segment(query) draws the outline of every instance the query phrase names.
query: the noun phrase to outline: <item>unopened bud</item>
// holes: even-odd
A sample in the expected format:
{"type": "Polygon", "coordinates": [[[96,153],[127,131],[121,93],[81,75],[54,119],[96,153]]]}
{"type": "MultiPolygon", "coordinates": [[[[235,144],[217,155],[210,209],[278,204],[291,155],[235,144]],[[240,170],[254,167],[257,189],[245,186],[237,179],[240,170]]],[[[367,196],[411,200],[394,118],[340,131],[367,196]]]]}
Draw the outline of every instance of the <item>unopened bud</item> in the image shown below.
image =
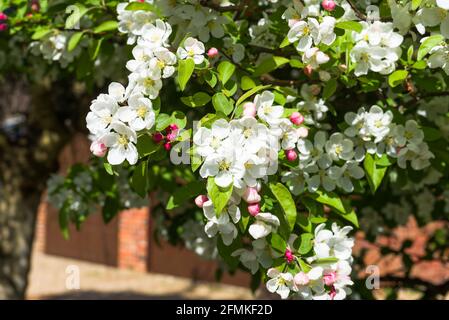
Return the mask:
{"type": "Polygon", "coordinates": [[[213,58],[217,57],[219,54],[219,52],[217,48],[213,47],[209,49],[207,53],[207,56],[212,59],[213,58]]]}
{"type": "Polygon", "coordinates": [[[248,211],[250,215],[254,217],[258,215],[260,212],[260,207],[259,203],[255,203],[253,204],[249,204],[248,207],[248,211]]]}

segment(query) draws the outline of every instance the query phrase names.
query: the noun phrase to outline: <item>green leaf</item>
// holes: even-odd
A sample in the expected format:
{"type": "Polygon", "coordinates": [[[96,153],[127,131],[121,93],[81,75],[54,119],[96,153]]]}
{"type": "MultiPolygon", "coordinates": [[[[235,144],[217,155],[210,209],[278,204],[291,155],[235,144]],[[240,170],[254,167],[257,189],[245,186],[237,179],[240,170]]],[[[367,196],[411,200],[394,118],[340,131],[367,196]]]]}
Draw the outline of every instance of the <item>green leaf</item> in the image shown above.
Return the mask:
{"type": "Polygon", "coordinates": [[[125,8],[125,10],[134,11],[140,10],[147,11],[155,12],[156,14],[156,8],[151,4],[147,2],[144,2],[136,1],[128,4],[125,8]]]}
{"type": "Polygon", "coordinates": [[[223,85],[227,83],[228,81],[232,76],[235,70],[235,65],[228,61],[222,61],[218,66],[217,68],[219,76],[219,78],[223,85]]]}
{"type": "Polygon", "coordinates": [[[202,157],[197,154],[195,146],[192,146],[189,151],[190,156],[191,166],[192,172],[196,172],[203,162],[203,161],[202,157]]]}
{"type": "Polygon", "coordinates": [[[65,29],[72,29],[76,27],[80,20],[88,10],[85,6],[79,3],[77,3],[67,8],[73,7],[71,11],[73,13],[67,17],[65,24],[65,29]]]}
{"type": "Polygon", "coordinates": [[[279,252],[284,253],[286,250],[287,244],[285,240],[278,234],[276,233],[272,233],[270,243],[272,248],[279,252]]]}
{"type": "Polygon", "coordinates": [[[427,65],[426,61],[422,60],[415,62],[412,66],[412,68],[418,70],[422,70],[426,68],[427,66],[427,65]]]}
{"type": "Polygon", "coordinates": [[[32,40],[38,40],[44,37],[53,31],[51,30],[53,29],[44,28],[40,28],[35,31],[32,36],[32,40]]]}
{"type": "Polygon", "coordinates": [[[256,85],[256,83],[251,78],[247,76],[243,76],[241,79],[241,89],[245,91],[249,90],[255,87],[256,85]]]}
{"type": "Polygon", "coordinates": [[[185,97],[181,97],[181,101],[186,105],[193,108],[198,107],[204,106],[205,105],[211,101],[211,98],[207,93],[203,92],[199,92],[197,93],[196,93],[192,96],[185,97]]]}
{"type": "Polygon", "coordinates": [[[358,22],[354,21],[343,21],[336,23],[335,28],[339,28],[340,29],[354,31],[358,33],[359,33],[363,30],[363,26],[358,22]]]}
{"type": "Polygon", "coordinates": [[[338,262],[338,258],[331,257],[329,258],[325,258],[319,259],[313,262],[313,265],[323,265],[332,264],[338,262]]]}
{"type": "Polygon", "coordinates": [[[194,60],[190,58],[189,58],[185,60],[179,60],[178,63],[178,78],[177,76],[179,86],[183,92],[185,88],[187,83],[191,77],[193,73],[195,66],[194,60]]]}
{"type": "Polygon", "coordinates": [[[179,129],[184,129],[187,123],[187,119],[185,115],[182,111],[174,111],[171,116],[170,119],[170,123],[173,123],[177,125],[179,129]]]}
{"type": "Polygon", "coordinates": [[[168,127],[171,124],[172,120],[171,116],[168,116],[170,115],[163,113],[161,113],[157,116],[156,121],[156,129],[157,131],[161,131],[168,127]]]}
{"type": "Polygon", "coordinates": [[[68,43],[68,45],[67,49],[69,52],[73,51],[81,40],[83,36],[84,33],[82,32],[75,32],[71,37],[68,43]]]}
{"type": "Polygon", "coordinates": [[[279,47],[279,48],[283,48],[291,44],[290,43],[290,42],[287,36],[286,36],[281,43],[279,47]]]}
{"type": "Polygon", "coordinates": [[[223,259],[226,263],[231,271],[235,270],[239,264],[240,262],[239,258],[237,257],[232,256],[232,253],[238,249],[241,248],[241,240],[238,238],[236,239],[228,246],[224,244],[222,238],[218,236],[217,243],[217,249],[219,254],[223,259]]]}
{"type": "Polygon", "coordinates": [[[272,56],[262,61],[256,68],[253,75],[257,77],[261,75],[266,74],[272,71],[277,69],[290,61],[290,60],[284,57],[276,56],[272,56]]]}
{"type": "Polygon", "coordinates": [[[214,108],[217,112],[222,112],[226,115],[228,115],[232,112],[233,108],[234,108],[232,103],[230,101],[223,93],[219,92],[220,93],[217,93],[213,96],[212,101],[214,108]]]}
{"type": "Polygon", "coordinates": [[[204,183],[201,181],[193,181],[177,189],[170,197],[167,204],[166,209],[169,210],[179,207],[184,204],[187,200],[191,199],[199,195],[203,191],[204,187],[204,183]]]}
{"type": "Polygon", "coordinates": [[[423,0],[412,0],[412,10],[416,10],[420,5],[422,1],[423,0]]]}
{"type": "Polygon", "coordinates": [[[58,217],[59,225],[60,229],[63,236],[65,240],[69,239],[69,213],[67,203],[65,203],[61,210],[60,209],[58,217]]]}
{"type": "Polygon", "coordinates": [[[323,99],[327,100],[328,99],[334,94],[337,88],[337,80],[335,79],[330,79],[326,84],[323,91],[323,99]]]}
{"type": "Polygon", "coordinates": [[[342,200],[341,199],[336,193],[332,192],[328,192],[320,190],[317,190],[316,193],[311,195],[312,198],[321,203],[329,206],[333,208],[342,213],[346,213],[347,211],[342,200]]]}
{"type": "Polygon", "coordinates": [[[209,177],[207,183],[207,190],[208,194],[214,206],[215,211],[217,216],[219,216],[227,205],[232,193],[233,188],[233,184],[226,188],[222,188],[216,185],[213,177],[209,177]]]}
{"type": "Polygon", "coordinates": [[[399,85],[403,82],[404,82],[408,75],[408,71],[404,70],[398,70],[389,75],[388,82],[391,87],[395,87],[399,85]]]}
{"type": "Polygon", "coordinates": [[[376,160],[371,154],[367,153],[366,153],[364,162],[364,166],[368,182],[370,186],[372,193],[374,194],[380,185],[386,172],[388,168],[389,167],[381,166],[377,166],[376,161],[376,160]]]}
{"type": "Polygon", "coordinates": [[[236,105],[237,107],[242,103],[248,98],[258,92],[265,89],[270,87],[272,85],[259,85],[261,86],[257,86],[248,91],[244,94],[237,100],[236,105]]]}
{"type": "Polygon", "coordinates": [[[423,130],[424,136],[425,141],[429,141],[430,142],[438,140],[442,137],[442,134],[440,130],[430,127],[422,127],[421,129],[423,130]]]}
{"type": "Polygon", "coordinates": [[[292,231],[295,225],[297,216],[297,212],[295,203],[288,188],[281,183],[269,183],[269,187],[271,191],[281,206],[286,217],[289,227],[290,231],[292,231]]]}
{"type": "Polygon", "coordinates": [[[92,61],[96,59],[97,58],[101,48],[103,41],[104,38],[99,38],[101,39],[93,39],[90,43],[88,49],[90,57],[92,61]]]}
{"type": "Polygon", "coordinates": [[[413,60],[414,47],[412,43],[407,51],[407,60],[408,64],[410,64],[414,61],[413,60]]]}
{"type": "Polygon", "coordinates": [[[304,273],[308,273],[311,269],[311,267],[302,259],[298,259],[298,261],[302,272],[303,271],[304,273]]]}
{"type": "Polygon", "coordinates": [[[133,190],[139,195],[143,198],[147,196],[148,188],[148,162],[146,161],[142,161],[136,166],[132,176],[130,184],[133,190]]]}
{"type": "Polygon", "coordinates": [[[109,31],[116,30],[118,27],[118,22],[114,20],[109,20],[111,21],[106,21],[102,23],[93,30],[94,33],[97,34],[109,31]]]}
{"type": "Polygon", "coordinates": [[[214,88],[218,82],[217,77],[214,73],[208,70],[204,74],[204,80],[208,83],[211,88],[214,88]]]}
{"type": "Polygon", "coordinates": [[[103,205],[102,214],[103,220],[105,223],[109,223],[117,214],[120,209],[121,209],[120,204],[118,197],[114,194],[113,196],[109,195],[106,197],[104,207],[103,205]]]}
{"type": "Polygon", "coordinates": [[[137,142],[136,147],[139,155],[142,156],[147,156],[156,152],[160,147],[160,145],[155,143],[150,135],[146,134],[139,136],[137,142]]]}
{"type": "Polygon", "coordinates": [[[313,246],[313,242],[312,241],[314,237],[315,236],[311,233],[302,233],[300,237],[295,240],[294,246],[297,251],[298,252],[302,255],[308,254],[307,253],[311,250],[313,246]]]}
{"type": "Polygon", "coordinates": [[[423,59],[423,57],[429,53],[431,49],[438,45],[443,41],[444,41],[444,37],[442,35],[438,34],[429,37],[421,43],[421,44],[418,51],[417,58],[418,61],[423,59]]]}
{"type": "Polygon", "coordinates": [[[103,163],[103,164],[106,172],[110,175],[112,175],[110,176],[114,175],[114,171],[112,165],[106,162],[103,163]]]}

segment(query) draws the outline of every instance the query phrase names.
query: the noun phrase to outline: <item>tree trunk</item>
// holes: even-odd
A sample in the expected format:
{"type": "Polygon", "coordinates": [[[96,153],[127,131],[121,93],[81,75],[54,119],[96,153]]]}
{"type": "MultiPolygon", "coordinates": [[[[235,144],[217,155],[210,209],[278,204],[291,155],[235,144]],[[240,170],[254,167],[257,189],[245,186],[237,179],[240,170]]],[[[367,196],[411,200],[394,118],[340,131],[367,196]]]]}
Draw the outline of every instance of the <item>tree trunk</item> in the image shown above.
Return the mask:
{"type": "Polygon", "coordinates": [[[0,199],[0,299],[23,299],[27,288],[34,232],[36,213],[40,200],[41,188],[23,188],[23,176],[18,172],[16,167],[6,168],[2,164],[2,187],[0,199]]]}
{"type": "Polygon", "coordinates": [[[57,158],[60,150],[67,140],[69,131],[66,126],[64,119],[59,118],[57,110],[61,109],[61,101],[66,112],[70,99],[66,85],[61,87],[65,90],[63,97],[55,97],[56,90],[50,86],[31,89],[19,81],[1,90],[0,95],[11,99],[0,100],[0,122],[1,126],[0,137],[0,299],[23,299],[26,292],[37,210],[49,175],[57,169],[57,158]],[[12,119],[17,121],[7,121],[12,119]]]}

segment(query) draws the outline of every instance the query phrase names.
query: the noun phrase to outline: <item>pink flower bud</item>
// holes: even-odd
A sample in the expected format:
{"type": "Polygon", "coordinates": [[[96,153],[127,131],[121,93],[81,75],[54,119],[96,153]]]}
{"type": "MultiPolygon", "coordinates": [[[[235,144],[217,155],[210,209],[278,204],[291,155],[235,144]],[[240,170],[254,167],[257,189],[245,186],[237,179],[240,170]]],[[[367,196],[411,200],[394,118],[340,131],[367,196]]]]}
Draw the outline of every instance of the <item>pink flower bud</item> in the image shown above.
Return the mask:
{"type": "Polygon", "coordinates": [[[305,127],[301,127],[297,129],[297,133],[300,138],[306,138],[308,135],[308,129],[305,127]]]}
{"type": "Polygon", "coordinates": [[[217,48],[213,47],[209,49],[207,53],[207,56],[212,59],[213,58],[217,57],[219,54],[219,52],[217,48]]]}
{"type": "Polygon", "coordinates": [[[308,285],[310,281],[306,273],[302,272],[297,273],[294,278],[294,283],[298,286],[303,286],[308,285]]]}
{"type": "Polygon", "coordinates": [[[35,12],[38,12],[40,9],[40,7],[38,3],[33,3],[31,6],[31,10],[35,12]]]}
{"type": "Polygon", "coordinates": [[[250,204],[259,203],[261,200],[261,198],[256,188],[252,187],[248,187],[245,191],[243,195],[243,199],[248,203],[250,204]]]}
{"type": "Polygon", "coordinates": [[[291,263],[294,259],[294,257],[293,253],[290,249],[286,249],[284,256],[287,262],[287,263],[291,263]]]}
{"type": "Polygon", "coordinates": [[[255,104],[251,102],[248,102],[243,105],[243,115],[247,117],[255,117],[256,113],[256,106],[255,104]]]}
{"type": "Polygon", "coordinates": [[[3,21],[8,19],[8,17],[5,13],[1,12],[0,13],[0,21],[3,21]]]}
{"type": "Polygon", "coordinates": [[[8,25],[5,23],[0,23],[0,32],[5,31],[8,29],[8,25]]]}
{"type": "Polygon", "coordinates": [[[160,143],[164,138],[165,137],[161,134],[163,133],[157,132],[153,134],[153,141],[156,143],[160,143]]]}
{"type": "Polygon", "coordinates": [[[254,217],[258,215],[260,212],[260,207],[259,203],[255,203],[253,204],[249,204],[248,207],[248,211],[250,215],[254,217]]]}
{"type": "Polygon", "coordinates": [[[290,150],[285,150],[285,154],[288,161],[292,161],[291,162],[296,160],[298,156],[296,152],[292,149],[288,149],[290,150]]]}
{"type": "Polygon", "coordinates": [[[170,142],[166,142],[164,145],[164,149],[167,151],[170,151],[172,146],[171,146],[170,142]]]}
{"type": "Polygon", "coordinates": [[[322,3],[322,5],[323,9],[330,12],[334,10],[336,6],[336,3],[332,0],[323,0],[322,3]]]}
{"type": "Polygon", "coordinates": [[[100,157],[104,157],[106,154],[108,149],[104,143],[100,141],[95,141],[91,143],[90,150],[95,156],[100,157]]]}
{"type": "Polygon", "coordinates": [[[306,76],[307,75],[309,78],[312,75],[313,71],[313,67],[310,65],[306,65],[308,66],[305,66],[303,70],[306,76]]]}
{"type": "Polygon", "coordinates": [[[177,132],[172,132],[168,133],[166,137],[168,141],[173,141],[175,140],[177,136],[177,132]]]}
{"type": "Polygon", "coordinates": [[[172,131],[176,131],[180,128],[174,123],[172,124],[171,124],[168,126],[168,130],[172,131]]]}
{"type": "Polygon", "coordinates": [[[291,122],[296,125],[301,125],[304,121],[304,117],[298,112],[293,112],[290,117],[291,122]]]}
{"type": "Polygon", "coordinates": [[[208,201],[210,199],[206,198],[208,197],[204,195],[200,195],[195,198],[195,203],[199,208],[203,208],[204,203],[208,201]]]}
{"type": "Polygon", "coordinates": [[[336,272],[332,271],[332,272],[327,273],[323,275],[323,279],[324,283],[328,286],[332,286],[336,281],[337,280],[337,276],[336,272]]]}

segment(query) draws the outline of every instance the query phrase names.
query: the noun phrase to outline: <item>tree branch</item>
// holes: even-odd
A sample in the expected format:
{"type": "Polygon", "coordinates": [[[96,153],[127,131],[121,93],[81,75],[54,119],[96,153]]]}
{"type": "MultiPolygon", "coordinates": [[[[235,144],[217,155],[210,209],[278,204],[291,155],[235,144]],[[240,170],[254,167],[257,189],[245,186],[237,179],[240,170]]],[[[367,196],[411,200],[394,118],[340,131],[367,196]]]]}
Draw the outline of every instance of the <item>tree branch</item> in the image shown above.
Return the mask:
{"type": "Polygon", "coordinates": [[[367,20],[367,16],[359,10],[356,6],[351,0],[347,0],[347,1],[355,13],[358,18],[365,21],[367,20]]]}

